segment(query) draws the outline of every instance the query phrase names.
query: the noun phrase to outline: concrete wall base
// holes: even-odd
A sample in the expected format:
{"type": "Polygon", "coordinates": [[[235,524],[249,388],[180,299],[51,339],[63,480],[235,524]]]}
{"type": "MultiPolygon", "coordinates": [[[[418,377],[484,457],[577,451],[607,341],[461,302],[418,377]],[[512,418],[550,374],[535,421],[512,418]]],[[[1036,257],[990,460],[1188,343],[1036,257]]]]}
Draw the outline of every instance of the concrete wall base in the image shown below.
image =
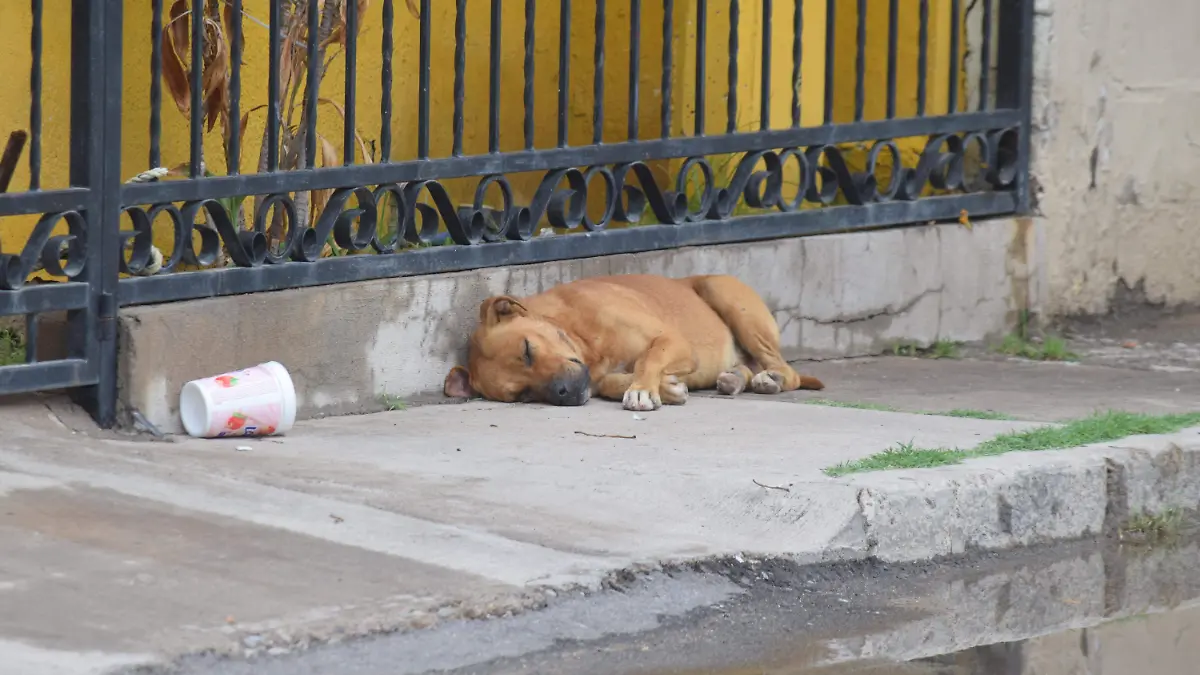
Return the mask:
{"type": "Polygon", "coordinates": [[[955,224],[684,249],[418,277],[391,279],[126,309],[119,318],[121,404],[126,414],[135,408],[166,432],[179,432],[178,395],[184,382],[269,360],[279,361],[291,371],[297,390],[299,419],[382,410],[384,397],[410,399],[439,392],[449,367],[464,362],[466,339],[476,322],[479,302],[494,294],[530,295],[580,277],[628,273],[651,273],[678,276],[707,273],[734,273],[761,293],[781,325],[785,355],[796,360],[879,354],[900,341],[926,345],[940,339],[971,341],[994,338],[1008,331],[1020,309],[1037,308],[1039,224],[1025,219],[1000,219],[965,227],[955,224]]]}

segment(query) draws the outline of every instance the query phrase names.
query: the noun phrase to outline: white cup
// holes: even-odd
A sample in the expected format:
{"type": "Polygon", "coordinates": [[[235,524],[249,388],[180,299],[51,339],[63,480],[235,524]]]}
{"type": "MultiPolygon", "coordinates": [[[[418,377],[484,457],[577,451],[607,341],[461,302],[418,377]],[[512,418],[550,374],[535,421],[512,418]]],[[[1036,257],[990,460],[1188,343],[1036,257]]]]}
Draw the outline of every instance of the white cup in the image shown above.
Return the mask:
{"type": "Polygon", "coordinates": [[[286,432],[294,425],[296,412],[296,396],[293,382],[286,368],[277,362],[271,361],[249,368],[207,378],[190,381],[183,386],[180,398],[180,414],[184,428],[190,436],[207,438],[267,436],[286,432]]]}

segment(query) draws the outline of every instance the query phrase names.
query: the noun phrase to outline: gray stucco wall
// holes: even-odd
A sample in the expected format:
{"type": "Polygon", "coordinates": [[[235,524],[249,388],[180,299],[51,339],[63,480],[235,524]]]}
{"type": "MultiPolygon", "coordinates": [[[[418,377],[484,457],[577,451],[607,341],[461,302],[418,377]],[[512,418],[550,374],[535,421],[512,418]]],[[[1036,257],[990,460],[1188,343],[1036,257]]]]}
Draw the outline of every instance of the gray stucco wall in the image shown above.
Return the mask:
{"type": "Polygon", "coordinates": [[[1035,30],[1035,68],[1033,166],[1040,216],[1045,222],[1045,309],[1050,315],[1106,313],[1116,300],[1172,305],[1200,303],[1200,83],[1200,4],[1192,0],[1038,0],[1035,30]]]}

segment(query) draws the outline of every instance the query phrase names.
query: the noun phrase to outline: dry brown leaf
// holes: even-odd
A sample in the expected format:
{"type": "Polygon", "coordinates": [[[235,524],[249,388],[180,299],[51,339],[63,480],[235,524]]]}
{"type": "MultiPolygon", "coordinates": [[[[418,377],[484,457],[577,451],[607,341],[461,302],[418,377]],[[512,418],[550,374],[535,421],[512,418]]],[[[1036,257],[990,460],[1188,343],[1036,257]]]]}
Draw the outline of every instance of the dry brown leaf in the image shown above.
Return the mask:
{"type": "Polygon", "coordinates": [[[325,137],[318,134],[318,138],[321,145],[321,152],[322,166],[326,168],[336,166],[340,163],[336,147],[325,137]]]}
{"type": "MultiPolygon", "coordinates": [[[[323,47],[336,42],[345,47],[346,43],[347,9],[349,3],[345,0],[340,0],[340,10],[339,19],[330,32],[329,36],[319,45],[323,47]]],[[[369,6],[369,0],[357,0],[358,32],[361,32],[364,23],[363,19],[369,6]]]]}
{"type": "Polygon", "coordinates": [[[217,120],[228,115],[228,109],[230,53],[229,45],[220,24],[216,21],[205,18],[205,52],[203,66],[202,86],[205,98],[204,114],[208,121],[208,130],[211,131],[217,120]]]}
{"type": "Polygon", "coordinates": [[[187,53],[190,43],[186,19],[189,14],[188,0],[177,0],[170,8],[167,24],[162,29],[163,78],[170,94],[181,112],[186,113],[190,110],[190,87],[188,70],[182,55],[187,53]]]}
{"type": "Polygon", "coordinates": [[[417,0],[405,0],[407,9],[414,18],[421,19],[421,14],[419,8],[417,4],[417,0]]]}
{"type": "MultiPolygon", "coordinates": [[[[202,111],[209,132],[217,122],[228,120],[228,88],[230,57],[230,49],[221,26],[218,5],[209,5],[203,18],[205,34],[204,47],[200,67],[203,96],[202,111]]],[[[191,47],[190,36],[192,3],[187,0],[177,0],[171,6],[167,23],[162,29],[163,51],[163,78],[171,95],[180,111],[186,114],[191,113],[191,47]]]]}
{"type": "MultiPolygon", "coordinates": [[[[346,123],[346,115],[344,107],[331,99],[323,98],[318,98],[318,104],[326,104],[334,108],[341,118],[343,125],[346,123]]],[[[356,129],[355,136],[358,143],[364,162],[370,157],[366,144],[360,133],[356,129]]]]}
{"type": "Polygon", "coordinates": [[[190,23],[187,18],[190,14],[190,0],[177,0],[172,5],[168,15],[169,21],[166,27],[170,31],[170,35],[177,48],[185,52],[190,48],[190,23]]]}

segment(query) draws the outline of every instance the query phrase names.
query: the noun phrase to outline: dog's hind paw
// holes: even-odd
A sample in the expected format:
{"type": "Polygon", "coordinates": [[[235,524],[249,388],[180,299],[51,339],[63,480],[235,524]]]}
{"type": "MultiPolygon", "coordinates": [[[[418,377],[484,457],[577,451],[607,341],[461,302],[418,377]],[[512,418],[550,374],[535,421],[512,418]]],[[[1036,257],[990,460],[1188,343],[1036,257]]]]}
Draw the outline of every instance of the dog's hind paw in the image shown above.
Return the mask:
{"type": "Polygon", "coordinates": [[[660,389],[661,400],[664,404],[671,405],[684,405],[688,400],[688,387],[675,376],[666,377],[660,389]]]}
{"type": "Polygon", "coordinates": [[[742,374],[736,371],[728,371],[719,375],[716,382],[716,389],[720,394],[732,396],[743,392],[747,384],[745,378],[742,374]]]}
{"type": "Polygon", "coordinates": [[[657,392],[631,388],[625,392],[623,399],[623,405],[624,409],[634,411],[650,411],[658,409],[662,404],[661,398],[657,392]]]}
{"type": "Polygon", "coordinates": [[[763,371],[754,376],[750,384],[752,391],[758,394],[765,395],[773,395],[778,394],[782,391],[784,380],[783,374],[772,371],[763,371]]]}

